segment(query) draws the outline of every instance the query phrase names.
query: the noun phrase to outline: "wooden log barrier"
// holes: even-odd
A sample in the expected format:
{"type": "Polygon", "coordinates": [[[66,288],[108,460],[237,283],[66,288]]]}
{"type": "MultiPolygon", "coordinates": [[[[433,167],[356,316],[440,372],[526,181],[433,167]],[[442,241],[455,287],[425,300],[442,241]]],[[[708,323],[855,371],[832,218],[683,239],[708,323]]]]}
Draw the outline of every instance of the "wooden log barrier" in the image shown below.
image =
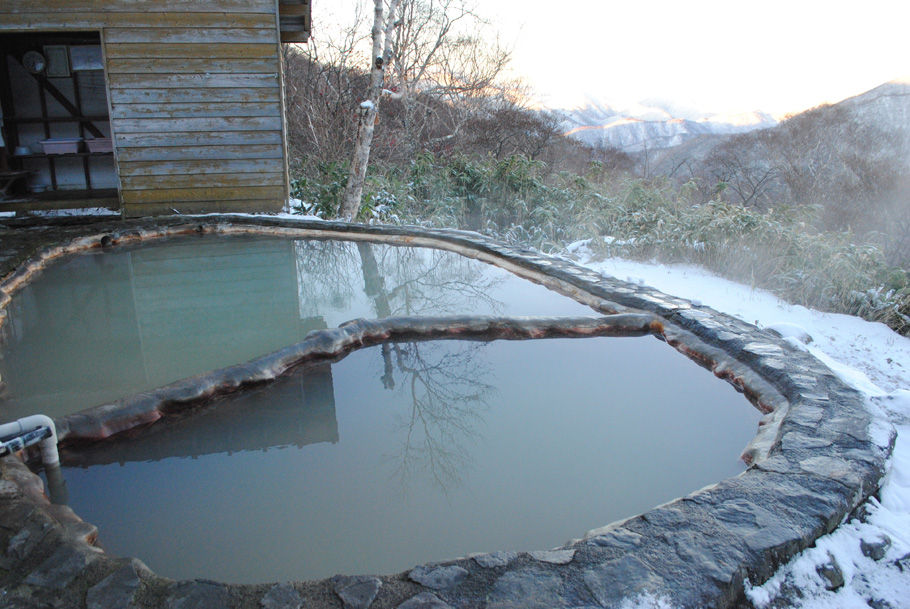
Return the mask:
{"type": "Polygon", "coordinates": [[[59,440],[65,445],[100,441],[197,406],[213,398],[231,393],[246,387],[273,381],[297,367],[308,364],[339,360],[354,350],[385,342],[444,340],[520,340],[550,338],[619,337],[663,335],[663,326],[656,316],[645,314],[618,314],[598,317],[504,317],[470,316],[396,317],[377,319],[355,319],[335,328],[310,332],[303,341],[246,362],[177,381],[162,387],[68,415],[56,421],[59,440]]]}

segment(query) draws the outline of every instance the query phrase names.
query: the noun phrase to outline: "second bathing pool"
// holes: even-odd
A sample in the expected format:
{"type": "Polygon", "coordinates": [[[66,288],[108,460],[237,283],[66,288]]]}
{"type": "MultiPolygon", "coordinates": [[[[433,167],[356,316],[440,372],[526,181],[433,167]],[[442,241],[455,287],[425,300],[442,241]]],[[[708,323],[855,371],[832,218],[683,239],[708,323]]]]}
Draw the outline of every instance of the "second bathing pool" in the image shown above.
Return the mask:
{"type": "Polygon", "coordinates": [[[427,561],[448,559],[474,552],[547,549],[619,518],[630,516],[744,470],[738,456],[754,432],[760,415],[734,389],[651,337],[477,342],[441,341],[376,346],[353,353],[339,362],[301,370],[269,386],[219,400],[201,413],[126,440],[77,454],[65,472],[72,508],[100,528],[100,544],[116,555],[139,556],[159,574],[177,578],[203,577],[232,582],[313,579],[337,574],[393,573],[427,561]]]}

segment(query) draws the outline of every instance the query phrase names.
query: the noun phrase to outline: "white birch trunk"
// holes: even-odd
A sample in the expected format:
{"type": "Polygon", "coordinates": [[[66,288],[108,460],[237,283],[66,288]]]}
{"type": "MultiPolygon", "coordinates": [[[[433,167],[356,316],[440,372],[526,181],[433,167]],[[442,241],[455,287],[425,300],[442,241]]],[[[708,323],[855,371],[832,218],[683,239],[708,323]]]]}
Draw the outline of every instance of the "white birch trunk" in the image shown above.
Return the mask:
{"type": "Polygon", "coordinates": [[[385,68],[391,54],[391,35],[395,25],[395,17],[400,0],[391,0],[383,29],[384,0],[374,0],[375,6],[373,27],[371,32],[372,38],[372,54],[371,81],[366,100],[361,103],[358,109],[358,128],[348,180],[338,214],[340,218],[350,221],[354,219],[360,208],[363,186],[367,169],[380,98],[382,94],[385,68]]]}

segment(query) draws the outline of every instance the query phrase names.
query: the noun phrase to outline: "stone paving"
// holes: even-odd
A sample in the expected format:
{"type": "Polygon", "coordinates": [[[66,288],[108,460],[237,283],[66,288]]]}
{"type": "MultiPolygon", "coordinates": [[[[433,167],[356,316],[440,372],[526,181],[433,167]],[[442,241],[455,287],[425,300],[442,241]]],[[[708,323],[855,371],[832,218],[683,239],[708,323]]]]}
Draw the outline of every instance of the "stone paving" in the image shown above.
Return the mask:
{"type": "Polygon", "coordinates": [[[41,481],[17,457],[0,458],[0,606],[12,608],[70,607],[75,608],[125,607],[183,609],[224,608],[242,609],[327,608],[365,609],[566,608],[613,607],[646,594],[680,607],[731,607],[743,603],[743,581],[762,582],[782,563],[835,527],[877,489],[891,447],[875,444],[869,430],[871,420],[860,394],[843,383],[819,361],[768,332],[705,307],[648,288],[605,277],[561,259],[507,246],[473,233],[246,216],[200,216],[117,221],[74,220],[39,223],[22,219],[0,222],[0,315],[13,293],[50,260],[70,252],[171,235],[250,232],[295,237],[362,239],[442,248],[493,263],[586,303],[601,313],[656,316],[660,322],[659,337],[740,389],[765,415],[758,434],[744,456],[750,465],[745,472],[638,515],[590,532],[563,547],[530,552],[503,551],[420,566],[397,575],[338,576],[315,582],[232,585],[202,580],[178,582],[156,575],[137,559],[109,557],[92,544],[98,531],[64,506],[52,505],[44,495],[41,481]]]}

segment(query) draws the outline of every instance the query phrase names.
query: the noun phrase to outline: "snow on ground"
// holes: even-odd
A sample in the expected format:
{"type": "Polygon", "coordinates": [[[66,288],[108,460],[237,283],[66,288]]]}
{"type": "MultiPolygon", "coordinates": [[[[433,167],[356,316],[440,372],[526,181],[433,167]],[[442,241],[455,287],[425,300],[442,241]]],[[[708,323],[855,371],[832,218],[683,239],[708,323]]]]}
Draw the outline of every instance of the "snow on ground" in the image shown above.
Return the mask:
{"type": "MultiPolygon", "coordinates": [[[[121,212],[101,207],[94,207],[91,208],[55,209],[47,210],[33,210],[28,212],[31,216],[50,217],[77,216],[119,216],[121,212]]],[[[4,211],[0,213],[0,217],[16,217],[16,211],[4,211]]]]}
{"type": "Polygon", "coordinates": [[[878,500],[874,498],[868,503],[864,520],[850,520],[793,559],[762,586],[752,586],[746,581],[747,596],[756,608],[795,607],[802,609],[858,608],[893,609],[910,606],[910,570],[910,532],[910,339],[898,335],[884,325],[841,314],[825,313],[783,302],[769,292],[726,280],[696,266],[650,264],[617,259],[593,261],[583,242],[569,246],[568,250],[580,263],[603,274],[657,288],[663,292],[686,298],[779,333],[788,341],[813,353],[848,383],[866,394],[870,410],[877,415],[879,439],[883,428],[897,430],[897,441],[878,500]],[[844,585],[839,587],[818,573],[833,561],[844,578],[844,585]],[[874,560],[877,551],[885,555],[874,560]]]}
{"type": "Polygon", "coordinates": [[[91,208],[57,209],[41,210],[36,210],[28,211],[29,215],[45,217],[58,217],[81,216],[121,216],[120,210],[113,210],[101,207],[93,207],[91,208]]]}

